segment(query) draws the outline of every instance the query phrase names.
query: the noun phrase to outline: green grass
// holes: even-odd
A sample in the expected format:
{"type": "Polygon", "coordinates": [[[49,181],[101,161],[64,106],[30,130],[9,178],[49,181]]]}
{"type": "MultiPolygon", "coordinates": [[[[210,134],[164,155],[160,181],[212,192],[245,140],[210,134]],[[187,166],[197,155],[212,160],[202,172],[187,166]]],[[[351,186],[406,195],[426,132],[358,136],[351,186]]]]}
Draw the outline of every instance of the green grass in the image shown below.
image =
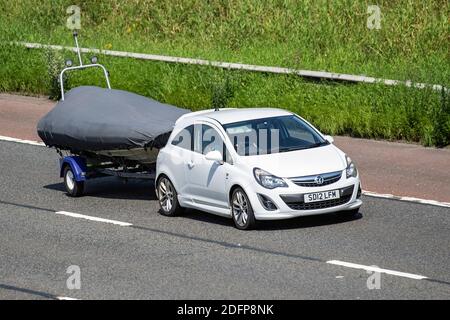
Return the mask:
{"type": "MultiPolygon", "coordinates": [[[[368,1],[198,1],[180,0],[164,1],[123,1],[87,1],[81,3],[82,17],[81,44],[88,47],[172,55],[265,65],[270,65],[358,74],[438,84],[450,87],[450,66],[448,34],[448,1],[377,1],[382,11],[381,30],[369,30],[366,26],[368,1]]],[[[244,107],[269,106],[286,108],[300,114],[328,134],[345,134],[360,137],[420,142],[425,145],[442,146],[450,144],[450,110],[448,94],[399,86],[391,87],[380,85],[316,82],[293,76],[222,70],[209,67],[180,65],[102,56],[101,61],[110,70],[113,87],[132,91],[169,103],[197,110],[215,105],[244,107]]],[[[65,9],[73,1],[25,1],[5,1],[0,3],[0,42],[15,40],[56,44],[73,45],[70,33],[65,26],[66,14],[65,9]]],[[[52,78],[60,68],[65,57],[75,58],[72,53],[51,53],[0,44],[0,91],[15,91],[53,95],[58,93],[52,78]]],[[[101,72],[85,71],[69,78],[70,86],[102,83],[101,72]]]]}

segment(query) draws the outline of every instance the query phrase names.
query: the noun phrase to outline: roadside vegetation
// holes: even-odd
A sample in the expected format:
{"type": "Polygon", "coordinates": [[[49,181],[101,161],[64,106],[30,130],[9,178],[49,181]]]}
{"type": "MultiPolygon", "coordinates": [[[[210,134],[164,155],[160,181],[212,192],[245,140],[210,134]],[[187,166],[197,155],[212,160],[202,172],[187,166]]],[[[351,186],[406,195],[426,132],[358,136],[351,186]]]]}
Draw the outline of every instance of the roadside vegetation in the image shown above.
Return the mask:
{"type": "MultiPolygon", "coordinates": [[[[381,10],[381,30],[367,28],[367,1],[254,1],[250,0],[208,1],[181,0],[167,1],[52,1],[21,0],[0,2],[0,91],[19,92],[30,94],[43,94],[56,98],[58,94],[58,85],[55,79],[66,58],[76,59],[73,53],[42,50],[30,50],[11,45],[8,41],[24,41],[73,46],[72,35],[66,27],[67,7],[74,3],[81,7],[81,45],[85,47],[171,55],[215,60],[356,74],[450,86],[449,1],[376,1],[381,10]]],[[[327,134],[419,142],[427,146],[444,146],[450,144],[450,98],[448,92],[377,84],[357,84],[307,80],[296,76],[225,70],[204,66],[192,66],[100,56],[100,61],[110,70],[113,87],[135,92],[169,103],[195,110],[216,106],[247,107],[268,106],[285,108],[300,114],[327,134]]],[[[100,72],[85,71],[68,77],[68,85],[72,87],[84,84],[100,84],[102,80],[100,72]]]]}

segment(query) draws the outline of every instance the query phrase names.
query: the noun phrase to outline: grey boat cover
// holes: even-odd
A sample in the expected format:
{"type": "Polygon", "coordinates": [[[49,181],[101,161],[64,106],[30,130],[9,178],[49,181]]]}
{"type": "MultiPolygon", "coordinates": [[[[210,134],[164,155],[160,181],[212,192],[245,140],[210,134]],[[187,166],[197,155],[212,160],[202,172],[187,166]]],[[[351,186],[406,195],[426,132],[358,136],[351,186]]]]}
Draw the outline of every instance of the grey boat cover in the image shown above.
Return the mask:
{"type": "Polygon", "coordinates": [[[89,86],[81,86],[68,91],[65,95],[65,100],[58,102],[54,108],[40,120],[37,126],[37,133],[47,146],[55,147],[66,150],[77,151],[92,151],[154,147],[161,148],[165,145],[177,119],[184,114],[190,111],[166,104],[126,91],[89,86]]]}

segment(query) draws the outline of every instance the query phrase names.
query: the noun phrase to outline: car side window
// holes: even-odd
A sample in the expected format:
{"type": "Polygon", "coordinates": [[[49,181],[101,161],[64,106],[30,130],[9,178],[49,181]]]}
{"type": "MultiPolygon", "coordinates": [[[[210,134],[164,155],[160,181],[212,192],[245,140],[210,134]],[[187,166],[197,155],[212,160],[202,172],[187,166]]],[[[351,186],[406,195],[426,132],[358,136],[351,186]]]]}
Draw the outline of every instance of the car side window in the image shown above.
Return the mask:
{"type": "Polygon", "coordinates": [[[195,126],[191,125],[181,130],[173,139],[171,143],[172,145],[180,147],[187,150],[193,151],[194,149],[194,127],[195,126]]]}
{"type": "Polygon", "coordinates": [[[202,137],[200,145],[201,145],[201,153],[204,155],[211,151],[215,151],[216,150],[220,152],[224,161],[230,163],[231,163],[231,156],[227,149],[223,140],[221,136],[217,130],[208,125],[202,124],[201,133],[202,133],[202,137]]]}
{"type": "Polygon", "coordinates": [[[211,127],[203,124],[202,127],[202,137],[203,137],[201,145],[202,145],[202,154],[206,155],[208,152],[217,150],[223,153],[223,141],[217,131],[211,127]]]}

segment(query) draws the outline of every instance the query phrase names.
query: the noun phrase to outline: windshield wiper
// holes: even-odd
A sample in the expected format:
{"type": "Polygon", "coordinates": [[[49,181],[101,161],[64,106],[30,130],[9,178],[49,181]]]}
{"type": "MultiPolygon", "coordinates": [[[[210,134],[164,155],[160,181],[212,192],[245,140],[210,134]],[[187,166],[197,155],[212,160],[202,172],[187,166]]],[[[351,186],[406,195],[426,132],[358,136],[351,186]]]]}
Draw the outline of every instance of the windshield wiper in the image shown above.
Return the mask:
{"type": "Polygon", "coordinates": [[[326,143],[328,142],[324,141],[322,142],[321,142],[313,144],[307,146],[297,147],[299,146],[293,147],[283,147],[279,149],[279,152],[285,152],[301,150],[313,148],[319,147],[328,144],[326,143]]]}
{"type": "Polygon", "coordinates": [[[309,147],[284,147],[279,149],[279,152],[286,152],[300,150],[308,148],[309,147]]]}
{"type": "Polygon", "coordinates": [[[321,142],[319,142],[308,146],[305,148],[314,148],[318,147],[329,144],[325,141],[321,142]]]}

